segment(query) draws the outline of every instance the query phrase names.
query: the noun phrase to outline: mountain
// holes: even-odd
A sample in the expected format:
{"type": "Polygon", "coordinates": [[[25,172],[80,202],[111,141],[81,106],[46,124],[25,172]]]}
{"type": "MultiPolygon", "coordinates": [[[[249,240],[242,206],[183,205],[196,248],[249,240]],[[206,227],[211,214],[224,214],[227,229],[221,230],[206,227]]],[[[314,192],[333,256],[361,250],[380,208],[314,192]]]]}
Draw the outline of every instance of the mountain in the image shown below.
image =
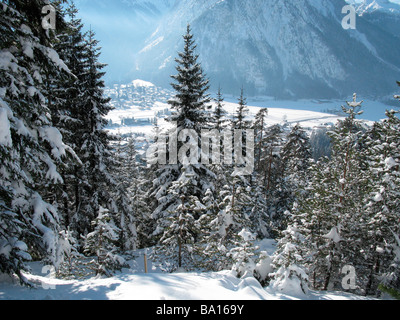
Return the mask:
{"type": "Polygon", "coordinates": [[[366,20],[373,24],[379,28],[390,33],[395,37],[400,37],[400,5],[394,3],[387,0],[365,0],[363,3],[356,5],[357,12],[361,16],[366,20]]]}
{"type": "Polygon", "coordinates": [[[279,98],[330,98],[347,96],[354,92],[367,96],[381,96],[391,94],[396,90],[395,81],[400,78],[400,39],[390,31],[379,26],[382,21],[376,21],[363,15],[357,17],[357,30],[343,30],[341,23],[343,18],[342,9],[347,3],[343,0],[267,0],[254,0],[250,1],[234,0],[176,0],[175,4],[166,12],[154,33],[148,38],[135,58],[135,77],[142,78],[163,86],[169,85],[170,81],[169,75],[174,74],[174,59],[182,48],[182,39],[187,23],[191,23],[197,42],[202,65],[209,77],[214,88],[221,85],[226,93],[238,94],[240,87],[244,86],[248,95],[267,95],[279,98]]]}
{"type": "Polygon", "coordinates": [[[400,5],[399,5],[388,0],[366,0],[359,4],[353,1],[353,6],[354,4],[357,8],[357,12],[361,15],[368,13],[381,12],[389,13],[400,14],[400,5]]]}

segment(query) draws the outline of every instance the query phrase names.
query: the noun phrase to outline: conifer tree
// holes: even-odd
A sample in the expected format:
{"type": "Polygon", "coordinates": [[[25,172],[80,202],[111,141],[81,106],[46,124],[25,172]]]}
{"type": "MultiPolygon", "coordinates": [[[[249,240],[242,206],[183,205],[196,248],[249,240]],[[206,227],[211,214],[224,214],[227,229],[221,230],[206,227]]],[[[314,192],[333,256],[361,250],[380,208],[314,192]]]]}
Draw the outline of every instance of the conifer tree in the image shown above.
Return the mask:
{"type": "Polygon", "coordinates": [[[88,234],[85,239],[84,253],[90,257],[94,256],[96,260],[92,260],[91,267],[96,273],[96,275],[112,276],[115,271],[120,271],[125,264],[125,260],[118,254],[119,249],[118,244],[120,230],[115,224],[108,210],[100,206],[98,216],[92,222],[94,231],[88,234]]]}
{"type": "MultiPolygon", "coordinates": [[[[208,82],[203,73],[201,66],[198,62],[198,57],[195,53],[196,46],[188,24],[187,32],[184,36],[184,49],[176,60],[178,74],[173,76],[174,82],[172,86],[176,92],[175,97],[169,101],[173,112],[168,121],[177,125],[172,134],[176,134],[176,149],[180,151],[178,163],[169,164],[160,166],[157,172],[157,176],[153,183],[153,191],[158,203],[156,209],[153,213],[153,217],[157,222],[157,229],[155,233],[161,235],[162,243],[166,239],[180,239],[180,235],[170,233],[182,231],[179,227],[184,219],[190,218],[190,214],[186,214],[187,210],[193,205],[193,201],[200,203],[207,190],[215,190],[213,181],[215,174],[205,165],[200,162],[201,154],[195,154],[200,144],[201,130],[209,127],[210,117],[209,106],[210,98],[207,92],[209,87],[208,82]],[[179,216],[173,213],[177,211],[180,207],[182,212],[179,216]],[[184,200],[180,197],[184,194],[184,200]]],[[[174,142],[170,132],[169,139],[164,139],[164,146],[161,146],[161,150],[169,150],[167,157],[170,163],[174,157],[171,153],[174,142]]],[[[195,222],[200,218],[200,211],[191,213],[195,222]]],[[[178,248],[182,248],[183,240],[177,240],[178,248]]],[[[183,264],[182,260],[178,259],[178,267],[183,264]]],[[[197,234],[193,237],[197,241],[197,234]]],[[[188,243],[192,243],[190,237],[188,243]]]]}
{"type": "Polygon", "coordinates": [[[184,40],[184,51],[178,53],[179,57],[175,60],[177,64],[176,70],[179,74],[171,76],[174,81],[171,85],[176,92],[175,97],[169,101],[171,108],[175,111],[168,121],[172,122],[176,122],[179,129],[193,129],[199,133],[204,129],[206,124],[209,120],[209,104],[211,99],[207,92],[209,88],[209,81],[205,76],[201,66],[198,61],[199,56],[195,53],[196,45],[192,35],[190,25],[188,25],[186,34],[183,36],[184,40]]]}
{"type": "Polygon", "coordinates": [[[44,260],[58,267],[59,248],[60,216],[57,208],[46,200],[48,186],[62,181],[59,169],[68,153],[73,153],[72,149],[64,143],[60,131],[53,125],[48,104],[48,99],[44,84],[44,80],[48,74],[69,73],[68,69],[50,44],[50,35],[42,29],[40,10],[48,2],[37,0],[31,2],[21,1],[10,1],[1,4],[2,14],[0,18],[1,37],[0,48],[0,116],[1,120],[0,149],[1,164],[0,177],[2,189],[0,202],[1,202],[2,227],[7,224],[6,233],[1,235],[1,259],[2,269],[9,273],[13,272],[20,276],[24,260],[30,256],[36,260],[44,260]]]}
{"type": "Polygon", "coordinates": [[[286,140],[286,142],[282,150],[283,174],[282,188],[286,203],[284,204],[287,210],[291,210],[296,200],[296,193],[305,191],[309,177],[308,171],[312,162],[312,154],[310,140],[305,131],[298,123],[297,125],[293,127],[286,140]]]}
{"type": "Polygon", "coordinates": [[[113,172],[116,182],[115,188],[112,195],[113,199],[113,210],[117,215],[121,232],[120,235],[120,247],[126,251],[136,251],[138,244],[137,222],[138,210],[136,209],[138,202],[139,174],[139,168],[136,160],[137,152],[136,152],[133,138],[130,139],[124,144],[121,137],[118,137],[115,156],[113,160],[113,167],[115,168],[113,172]]]}
{"type": "MultiPolygon", "coordinates": [[[[51,114],[52,123],[61,133],[64,141],[75,151],[76,143],[71,137],[81,123],[78,122],[74,109],[76,98],[74,92],[78,92],[77,78],[73,72],[77,70],[71,62],[72,57],[76,57],[78,51],[73,51],[73,46],[70,42],[73,33],[79,35],[83,25],[75,17],[77,13],[77,9],[73,4],[64,11],[59,3],[51,4],[56,7],[57,16],[64,17],[69,20],[62,23],[57,22],[56,36],[51,39],[52,45],[68,68],[69,72],[47,72],[43,80],[43,87],[46,93],[47,104],[51,114]]],[[[82,165],[79,158],[74,152],[74,155],[66,158],[61,166],[59,171],[62,178],[62,182],[52,184],[48,189],[48,194],[45,196],[56,205],[61,216],[62,224],[69,227],[73,213],[74,190],[71,186],[75,166],[82,165]]]]}
{"type": "Polygon", "coordinates": [[[107,123],[105,117],[112,108],[109,104],[110,99],[104,97],[104,82],[102,79],[104,72],[100,71],[106,66],[98,61],[100,54],[98,46],[98,42],[94,37],[94,33],[90,30],[85,41],[84,71],[80,76],[79,82],[81,87],[80,101],[80,105],[81,110],[79,116],[82,125],[76,133],[79,143],[77,146],[77,153],[83,164],[78,170],[77,176],[82,177],[78,184],[78,202],[77,206],[78,210],[74,217],[74,221],[77,226],[78,233],[83,235],[91,230],[91,221],[94,220],[101,206],[105,208],[109,207],[110,194],[115,186],[115,181],[108,170],[111,165],[111,154],[109,144],[110,138],[104,129],[107,123]]]}
{"type": "Polygon", "coordinates": [[[219,87],[218,90],[216,100],[215,98],[216,106],[214,112],[212,116],[212,129],[216,129],[220,132],[226,128],[228,120],[226,119],[227,113],[225,109],[224,108],[224,98],[223,96],[221,87],[219,87]]]}
{"type": "Polygon", "coordinates": [[[187,271],[191,271],[195,264],[194,259],[196,237],[198,232],[195,217],[195,207],[199,201],[195,196],[187,196],[193,193],[193,189],[192,180],[183,173],[179,181],[173,183],[173,186],[169,189],[169,193],[173,196],[179,199],[179,204],[175,210],[169,212],[168,218],[163,221],[164,225],[163,227],[164,231],[159,243],[154,249],[152,259],[159,264],[162,269],[167,272],[173,272],[183,268],[187,271]]]}
{"type": "Polygon", "coordinates": [[[199,269],[207,271],[219,271],[225,269],[226,248],[221,243],[221,239],[220,234],[222,222],[222,218],[219,214],[220,206],[218,199],[214,197],[214,193],[209,189],[206,193],[203,199],[204,207],[203,212],[200,217],[198,222],[200,239],[199,240],[196,253],[199,258],[196,262],[196,265],[199,269]]]}
{"type": "Polygon", "coordinates": [[[290,223],[296,223],[300,232],[306,240],[302,243],[303,258],[308,257],[304,262],[310,276],[310,284],[315,288],[325,290],[332,288],[341,288],[341,271],[344,265],[354,265],[355,257],[360,250],[360,216],[363,212],[362,203],[367,187],[367,181],[365,167],[360,153],[361,129],[355,117],[360,114],[359,109],[363,102],[357,102],[355,94],[354,100],[347,103],[349,107],[343,107],[343,111],[348,114],[346,119],[338,122],[334,130],[329,133],[333,147],[331,159],[322,159],[311,167],[311,177],[307,192],[298,193],[298,204],[293,211],[294,220],[290,223]]]}
{"type": "MultiPolygon", "coordinates": [[[[229,269],[238,262],[241,265],[240,259],[244,257],[237,252],[250,252],[254,253],[254,246],[250,246],[249,243],[243,240],[240,234],[245,228],[247,233],[250,231],[251,222],[249,218],[250,214],[251,198],[250,200],[249,188],[243,188],[237,178],[233,178],[232,185],[225,185],[216,200],[218,202],[210,207],[210,202],[207,208],[207,214],[200,219],[200,228],[208,223],[208,228],[203,227],[201,235],[200,247],[203,264],[208,270],[219,271],[229,269]]],[[[206,198],[207,202],[211,200],[210,195],[206,198]]]]}
{"type": "Polygon", "coordinates": [[[308,294],[308,275],[304,266],[304,255],[302,242],[305,241],[304,235],[298,230],[295,221],[293,224],[289,224],[289,227],[283,232],[284,236],[279,242],[275,253],[273,257],[272,266],[275,272],[270,275],[272,278],[271,287],[279,292],[293,294],[293,293],[308,294]]]}
{"type": "Polygon", "coordinates": [[[272,233],[271,226],[271,221],[269,216],[268,203],[265,197],[265,193],[264,188],[258,185],[254,182],[250,187],[250,199],[251,209],[250,213],[249,218],[251,222],[250,231],[255,234],[258,239],[263,239],[270,238],[272,233]]]}
{"type": "Polygon", "coordinates": [[[251,123],[247,118],[249,115],[249,108],[248,108],[246,99],[244,95],[244,90],[242,87],[241,92],[241,94],[238,100],[238,107],[234,116],[232,123],[232,129],[235,130],[245,130],[250,128],[251,124],[251,123]]]}
{"type": "MultiPolygon", "coordinates": [[[[227,113],[224,107],[224,99],[222,93],[221,87],[219,87],[215,101],[216,105],[215,109],[211,116],[210,129],[219,134],[220,141],[214,142],[219,145],[220,156],[224,155],[224,139],[222,137],[229,129],[229,121],[227,118],[227,113]]],[[[227,174],[230,170],[229,166],[223,163],[222,159],[220,158],[218,163],[214,163],[210,166],[212,171],[215,173],[216,177],[214,184],[215,186],[215,195],[218,195],[222,188],[227,182],[227,174]]]]}
{"type": "Polygon", "coordinates": [[[256,239],[255,235],[244,228],[238,234],[238,242],[234,243],[233,246],[228,255],[233,261],[232,271],[236,273],[238,278],[249,276],[253,278],[256,267],[256,256],[255,252],[257,248],[254,243],[256,239]]]}
{"type": "Polygon", "coordinates": [[[261,152],[261,165],[259,169],[259,177],[260,183],[264,190],[267,203],[269,210],[268,214],[271,220],[273,234],[270,235],[274,237],[280,232],[286,228],[284,212],[288,209],[285,202],[283,184],[283,173],[282,150],[284,146],[284,132],[282,126],[277,124],[270,127],[268,127],[264,135],[263,146],[261,152]]]}
{"type": "Polygon", "coordinates": [[[372,129],[366,134],[367,154],[370,175],[369,183],[371,187],[365,198],[365,210],[360,220],[359,227],[363,255],[355,257],[359,266],[359,273],[365,285],[365,293],[369,295],[375,295],[380,284],[383,283],[395,289],[400,273],[399,266],[395,263],[396,257],[394,253],[398,244],[396,238],[399,232],[398,211],[400,204],[397,193],[400,183],[399,167],[400,163],[399,143],[400,121],[395,111],[387,111],[387,119],[380,123],[376,123],[372,129]]]}
{"type": "Polygon", "coordinates": [[[253,128],[255,131],[256,148],[255,153],[256,168],[256,172],[260,172],[261,166],[262,153],[265,141],[264,138],[267,125],[266,120],[267,120],[268,112],[269,112],[267,108],[263,108],[256,114],[253,126],[253,128]]]}
{"type": "Polygon", "coordinates": [[[85,180],[86,176],[82,174],[82,163],[79,158],[82,153],[80,149],[83,143],[83,131],[86,125],[86,120],[82,104],[82,80],[85,73],[85,49],[86,51],[85,39],[86,33],[82,32],[84,27],[82,22],[78,17],[78,10],[73,2],[62,11],[67,19],[65,28],[57,28],[57,37],[54,41],[54,47],[71,72],[63,77],[54,77],[49,80],[52,89],[51,104],[52,117],[63,136],[65,140],[73,149],[78,154],[78,160],[74,159],[70,161],[68,166],[64,167],[61,174],[63,178],[62,190],[63,204],[61,208],[65,225],[70,226],[72,231],[79,239],[80,229],[77,218],[82,207],[81,194],[81,188],[89,183],[85,180]]]}

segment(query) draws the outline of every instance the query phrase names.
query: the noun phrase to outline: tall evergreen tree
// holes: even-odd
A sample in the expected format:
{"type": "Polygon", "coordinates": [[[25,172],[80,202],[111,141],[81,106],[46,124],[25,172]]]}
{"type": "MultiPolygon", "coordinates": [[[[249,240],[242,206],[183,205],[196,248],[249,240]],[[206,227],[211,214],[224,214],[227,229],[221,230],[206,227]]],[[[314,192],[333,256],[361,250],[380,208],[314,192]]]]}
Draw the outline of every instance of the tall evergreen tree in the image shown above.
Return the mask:
{"type": "Polygon", "coordinates": [[[366,295],[375,295],[380,284],[387,285],[398,290],[400,271],[399,266],[395,262],[396,258],[395,251],[398,244],[396,238],[400,231],[398,211],[400,207],[398,192],[400,181],[399,169],[400,163],[399,141],[400,137],[400,121],[395,111],[387,111],[387,119],[380,123],[376,123],[372,129],[366,134],[367,152],[367,158],[369,162],[369,183],[371,187],[365,198],[365,209],[361,217],[358,228],[361,233],[362,256],[356,256],[360,278],[362,276],[366,295]]]}
{"type": "Polygon", "coordinates": [[[247,101],[244,95],[244,88],[241,89],[241,94],[238,100],[238,107],[234,116],[232,123],[232,129],[235,130],[245,130],[250,128],[251,127],[251,123],[248,119],[249,113],[249,109],[247,105],[247,101]]]}
{"type": "Polygon", "coordinates": [[[24,281],[20,272],[24,265],[23,261],[31,256],[34,259],[46,260],[58,267],[59,247],[60,217],[56,207],[45,200],[48,186],[62,181],[59,169],[66,155],[73,151],[63,142],[61,132],[53,126],[43,81],[49,73],[69,73],[68,69],[51,46],[49,34],[42,29],[40,11],[48,2],[37,0],[29,2],[21,1],[9,1],[1,3],[2,13],[0,20],[1,35],[0,48],[0,132],[0,149],[1,165],[0,172],[1,187],[1,229],[6,231],[0,235],[1,256],[1,270],[10,273],[15,273],[24,281]]]}
{"type": "Polygon", "coordinates": [[[309,176],[309,171],[312,161],[312,154],[310,140],[305,131],[298,123],[297,125],[293,127],[286,140],[286,142],[282,150],[283,174],[283,195],[286,201],[285,205],[287,210],[291,210],[293,205],[296,200],[296,193],[300,192],[304,192],[309,176]]]}
{"type": "Polygon", "coordinates": [[[116,219],[119,221],[120,235],[120,248],[126,251],[135,251],[138,246],[137,219],[138,215],[138,203],[140,183],[140,175],[139,168],[136,157],[137,153],[135,149],[134,139],[130,138],[127,142],[122,142],[122,137],[117,137],[117,144],[115,147],[115,155],[113,161],[113,175],[116,181],[116,185],[112,194],[112,202],[113,212],[117,213],[116,219]]]}
{"type": "Polygon", "coordinates": [[[194,129],[198,134],[204,129],[209,119],[209,112],[211,99],[207,92],[209,89],[209,81],[205,76],[201,66],[198,60],[199,56],[195,52],[197,47],[191,33],[190,25],[188,25],[186,34],[183,36],[184,42],[184,48],[183,52],[178,53],[179,58],[175,59],[177,65],[176,69],[178,73],[170,77],[175,81],[171,84],[176,93],[174,98],[169,101],[171,108],[175,111],[168,121],[172,122],[176,122],[179,129],[194,129]]]}
{"type": "Polygon", "coordinates": [[[226,128],[228,120],[226,119],[227,113],[225,109],[224,108],[224,98],[223,96],[221,87],[219,87],[215,101],[216,104],[214,112],[212,116],[212,121],[211,119],[212,125],[212,129],[216,129],[220,132],[226,128]]]}
{"type": "MultiPolygon", "coordinates": [[[[208,129],[210,120],[210,112],[209,108],[210,98],[206,91],[209,89],[208,82],[198,61],[198,57],[195,53],[196,47],[189,24],[184,38],[184,49],[176,60],[177,66],[177,75],[171,76],[174,81],[172,86],[176,92],[175,97],[169,101],[173,112],[168,121],[177,125],[175,134],[176,144],[179,155],[178,163],[160,166],[153,188],[159,205],[152,216],[157,220],[157,229],[162,239],[178,239],[178,248],[182,249],[182,241],[177,233],[175,237],[170,233],[183,231],[174,227],[181,225],[180,218],[193,216],[194,220],[200,219],[200,213],[191,211],[187,213],[194,199],[200,203],[204,195],[209,189],[214,191],[214,184],[215,174],[205,165],[200,160],[202,155],[197,153],[198,148],[201,144],[200,138],[203,129],[208,129]],[[173,214],[179,207],[183,212],[179,215],[173,214]],[[180,196],[184,194],[184,202],[180,196]]],[[[173,143],[170,136],[168,141],[169,153],[167,157],[170,163],[173,158],[171,151],[173,143]]],[[[180,253],[178,266],[182,262],[180,253]]],[[[160,250],[155,251],[162,255],[160,250]]],[[[196,241],[197,234],[193,237],[196,241]]]]}
{"type": "Polygon", "coordinates": [[[103,80],[104,72],[100,71],[106,66],[98,61],[100,54],[98,46],[98,41],[94,38],[94,34],[91,30],[85,39],[84,72],[79,76],[80,92],[80,111],[78,116],[82,126],[75,132],[79,145],[77,145],[77,152],[83,164],[78,170],[76,176],[80,177],[77,186],[77,211],[73,219],[79,234],[85,234],[91,230],[91,223],[98,215],[99,210],[101,206],[105,208],[109,207],[110,193],[115,186],[115,181],[110,173],[107,169],[112,165],[110,148],[109,144],[110,138],[105,129],[108,121],[104,118],[112,108],[109,104],[110,99],[104,97],[104,89],[105,85],[103,80]]]}
{"type": "Polygon", "coordinates": [[[284,146],[284,131],[281,125],[278,124],[268,127],[264,135],[263,147],[261,151],[261,165],[259,169],[259,182],[263,188],[265,193],[265,197],[269,210],[268,214],[271,220],[273,233],[271,236],[276,237],[280,231],[283,231],[286,227],[285,221],[286,219],[284,214],[288,208],[287,209],[285,198],[283,180],[283,173],[282,150],[284,146]]]}
{"type": "MultiPolygon", "coordinates": [[[[56,6],[56,11],[58,16],[64,16],[69,20],[61,24],[57,22],[56,36],[52,41],[52,45],[67,66],[70,72],[58,73],[54,72],[48,73],[44,79],[44,86],[53,124],[57,127],[62,135],[65,142],[76,151],[76,135],[73,139],[74,134],[82,124],[77,117],[77,112],[79,109],[76,104],[79,88],[78,81],[75,74],[80,74],[77,69],[78,62],[70,62],[79,55],[77,48],[77,41],[72,38],[82,38],[81,31],[83,27],[80,21],[76,18],[77,10],[73,4],[64,10],[60,4],[52,4],[56,6]]],[[[76,155],[65,160],[65,164],[60,169],[60,174],[62,178],[62,183],[54,184],[47,197],[51,199],[53,203],[58,203],[58,209],[61,215],[62,223],[66,226],[70,226],[72,216],[74,212],[73,208],[74,200],[74,189],[71,182],[77,180],[74,177],[75,167],[81,165],[80,158],[76,155]]]]}
{"type": "Polygon", "coordinates": [[[360,250],[360,216],[363,212],[362,203],[367,187],[367,181],[365,169],[360,151],[361,131],[355,116],[361,114],[359,110],[363,102],[357,102],[355,94],[353,101],[347,103],[349,107],[343,107],[343,111],[348,115],[346,119],[338,122],[334,130],[329,134],[332,140],[333,147],[331,159],[322,159],[311,167],[311,180],[306,192],[298,193],[298,205],[294,210],[294,219],[292,223],[296,223],[299,231],[306,240],[302,245],[304,263],[308,270],[310,277],[310,284],[317,289],[327,290],[331,288],[341,289],[341,270],[346,265],[353,265],[355,256],[360,250]]]}
{"type": "Polygon", "coordinates": [[[255,150],[256,172],[260,172],[263,146],[265,142],[264,138],[267,125],[266,120],[269,112],[267,108],[263,108],[256,114],[253,126],[253,128],[255,132],[256,148],[255,150]]]}

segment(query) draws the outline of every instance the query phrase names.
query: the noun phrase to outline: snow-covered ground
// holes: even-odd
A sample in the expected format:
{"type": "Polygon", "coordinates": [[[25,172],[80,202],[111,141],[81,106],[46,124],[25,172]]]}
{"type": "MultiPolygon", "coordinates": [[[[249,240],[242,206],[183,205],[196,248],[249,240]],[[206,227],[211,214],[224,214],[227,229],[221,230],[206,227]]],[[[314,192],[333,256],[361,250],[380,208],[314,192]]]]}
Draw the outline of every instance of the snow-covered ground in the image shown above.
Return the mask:
{"type": "MultiPolygon", "coordinates": [[[[172,97],[173,92],[156,86],[149,82],[141,80],[135,80],[125,85],[116,85],[106,90],[106,94],[112,98],[112,104],[116,108],[105,117],[110,123],[109,132],[117,134],[144,134],[148,137],[153,132],[153,120],[157,119],[158,125],[163,128],[166,124],[164,119],[170,114],[171,110],[167,102],[172,97]]],[[[346,105],[346,101],[334,100],[314,100],[280,101],[268,97],[248,98],[248,106],[250,113],[249,118],[253,119],[261,108],[268,108],[269,114],[267,121],[269,125],[287,122],[294,125],[300,123],[302,127],[310,131],[317,127],[335,124],[341,117],[341,106],[346,105]]],[[[377,121],[386,118],[385,112],[394,108],[381,102],[360,98],[358,100],[364,99],[363,114],[360,118],[368,122],[377,121]]],[[[231,96],[227,96],[224,105],[230,119],[238,108],[237,99],[231,96]]],[[[348,97],[347,101],[352,101],[352,97],[348,97]]]]}
{"type": "MultiPolygon", "coordinates": [[[[319,126],[323,126],[336,123],[338,119],[343,118],[339,116],[331,114],[306,110],[301,110],[281,108],[268,108],[269,114],[267,121],[270,125],[287,122],[294,125],[300,123],[303,128],[312,129],[319,126]]],[[[154,106],[151,110],[141,110],[136,105],[124,110],[118,109],[111,111],[107,117],[108,120],[112,120],[113,123],[120,123],[122,119],[133,117],[136,119],[143,119],[154,118],[157,113],[162,112],[169,108],[169,105],[161,102],[156,102],[154,106]]],[[[154,126],[150,124],[127,126],[109,129],[113,133],[118,134],[142,133],[148,135],[152,133],[154,126]]],[[[224,109],[228,112],[228,116],[232,116],[235,112],[238,106],[236,103],[228,102],[224,102],[224,109]]],[[[250,116],[252,119],[262,107],[254,106],[249,106],[250,116]]],[[[158,118],[158,125],[162,128],[165,124],[164,118],[158,118]]]]}
{"type": "MultiPolygon", "coordinates": [[[[32,282],[36,284],[36,289],[25,288],[14,282],[8,277],[0,277],[0,300],[153,300],[170,300],[174,301],[191,300],[197,301],[202,300],[248,301],[253,300],[353,300],[366,299],[355,295],[339,292],[310,292],[308,296],[285,295],[268,288],[263,288],[255,278],[249,277],[239,279],[230,271],[225,271],[214,273],[182,273],[166,274],[162,273],[149,262],[149,274],[144,274],[144,253],[140,251],[136,259],[130,262],[131,267],[110,278],[94,278],[82,280],[60,280],[51,277],[43,266],[37,263],[31,264],[32,270],[26,277],[32,282]]],[[[260,244],[267,253],[272,255],[274,248],[274,242],[269,239],[260,244]]]]}
{"type": "Polygon", "coordinates": [[[0,282],[0,300],[229,300],[233,301],[238,300],[358,300],[364,298],[345,293],[335,292],[320,293],[312,292],[307,296],[293,296],[285,295],[275,292],[269,288],[263,288],[255,278],[238,279],[229,271],[214,273],[178,273],[172,274],[152,273],[148,274],[140,273],[132,273],[129,269],[111,278],[95,278],[87,280],[75,281],[58,280],[36,275],[27,275],[28,279],[37,283],[38,287],[34,289],[24,288],[6,281],[0,282]]]}

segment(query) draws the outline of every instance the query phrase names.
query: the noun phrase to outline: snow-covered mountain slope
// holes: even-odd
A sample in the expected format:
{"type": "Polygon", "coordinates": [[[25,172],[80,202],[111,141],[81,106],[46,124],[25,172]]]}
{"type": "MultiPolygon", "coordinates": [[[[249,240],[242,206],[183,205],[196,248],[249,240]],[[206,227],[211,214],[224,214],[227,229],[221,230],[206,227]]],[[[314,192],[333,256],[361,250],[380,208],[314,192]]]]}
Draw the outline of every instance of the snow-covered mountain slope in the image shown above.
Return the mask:
{"type": "Polygon", "coordinates": [[[226,92],[237,93],[243,84],[249,95],[263,94],[278,97],[314,98],[319,97],[327,98],[349,95],[355,92],[365,95],[384,95],[396,91],[395,81],[400,75],[400,39],[363,17],[357,18],[357,30],[344,30],[341,23],[343,18],[342,9],[346,2],[342,0],[272,0],[268,1],[262,0],[245,1],[239,0],[207,0],[203,1],[185,0],[178,0],[172,9],[167,13],[155,32],[148,39],[138,54],[135,75],[165,86],[170,82],[169,75],[174,74],[174,59],[182,46],[181,36],[185,32],[186,24],[191,22],[196,39],[203,67],[216,88],[220,84],[226,92]]]}
{"type": "Polygon", "coordinates": [[[400,5],[397,4],[388,0],[364,0],[364,1],[360,3],[355,3],[357,2],[353,1],[353,5],[355,5],[358,13],[361,15],[366,13],[381,12],[391,13],[396,14],[400,14],[400,5]]]}
{"type": "Polygon", "coordinates": [[[379,28],[391,34],[395,37],[400,38],[400,5],[387,0],[366,0],[360,4],[355,4],[355,7],[359,15],[363,17],[366,20],[375,25],[379,28]]]}

